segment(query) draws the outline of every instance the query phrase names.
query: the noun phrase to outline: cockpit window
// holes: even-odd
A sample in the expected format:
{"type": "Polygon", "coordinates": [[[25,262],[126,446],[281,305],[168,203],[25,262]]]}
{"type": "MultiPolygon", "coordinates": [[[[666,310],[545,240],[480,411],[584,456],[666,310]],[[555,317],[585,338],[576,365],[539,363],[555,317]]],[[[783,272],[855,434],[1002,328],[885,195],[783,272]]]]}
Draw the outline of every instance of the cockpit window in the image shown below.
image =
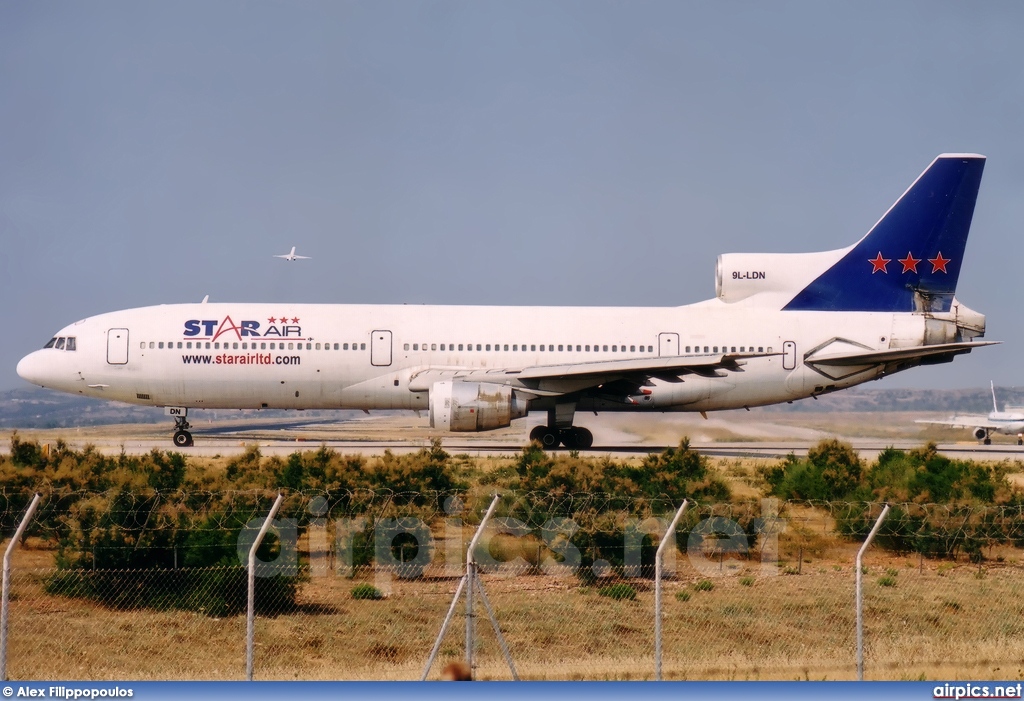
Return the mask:
{"type": "Polygon", "coordinates": [[[76,351],[76,337],[68,337],[66,341],[65,350],[68,351],[76,351]]]}
{"type": "Polygon", "coordinates": [[[55,349],[61,350],[64,348],[65,342],[65,338],[63,337],[59,337],[55,345],[55,349]]]}
{"type": "Polygon", "coordinates": [[[45,348],[52,348],[55,344],[58,338],[54,337],[49,340],[44,347],[45,348]]]}

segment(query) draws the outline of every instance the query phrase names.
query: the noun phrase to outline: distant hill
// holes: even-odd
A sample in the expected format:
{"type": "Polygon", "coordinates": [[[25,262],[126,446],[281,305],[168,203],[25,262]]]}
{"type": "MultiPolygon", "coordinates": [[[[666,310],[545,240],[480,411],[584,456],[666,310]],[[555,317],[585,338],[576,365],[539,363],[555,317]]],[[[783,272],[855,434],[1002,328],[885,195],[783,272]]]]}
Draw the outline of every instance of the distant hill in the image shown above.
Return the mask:
{"type": "MultiPolygon", "coordinates": [[[[161,409],[75,396],[39,388],[24,388],[0,392],[0,428],[55,428],[133,423],[159,423],[172,421],[161,409]]],[[[821,412],[926,411],[986,413],[992,408],[990,391],[986,388],[958,390],[883,389],[879,390],[854,388],[819,397],[758,409],[767,412],[821,412]]],[[[236,418],[248,416],[267,418],[295,418],[296,412],[284,410],[194,410],[197,418],[236,418]]],[[[996,388],[999,405],[1024,405],[1024,388],[996,388]]],[[[351,411],[306,411],[303,416],[337,418],[358,413],[351,411]]]]}

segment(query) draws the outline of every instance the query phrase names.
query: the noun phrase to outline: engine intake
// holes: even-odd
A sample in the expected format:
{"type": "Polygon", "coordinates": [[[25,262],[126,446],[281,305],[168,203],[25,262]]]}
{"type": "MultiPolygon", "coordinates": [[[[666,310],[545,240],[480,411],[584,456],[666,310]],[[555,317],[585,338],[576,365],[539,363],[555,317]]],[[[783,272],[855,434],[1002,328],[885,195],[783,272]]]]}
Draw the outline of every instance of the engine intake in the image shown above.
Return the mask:
{"type": "Polygon", "coordinates": [[[513,419],[525,416],[528,411],[527,402],[518,399],[510,386],[486,383],[441,381],[433,384],[429,392],[430,427],[455,432],[476,432],[508,427],[513,419]]]}

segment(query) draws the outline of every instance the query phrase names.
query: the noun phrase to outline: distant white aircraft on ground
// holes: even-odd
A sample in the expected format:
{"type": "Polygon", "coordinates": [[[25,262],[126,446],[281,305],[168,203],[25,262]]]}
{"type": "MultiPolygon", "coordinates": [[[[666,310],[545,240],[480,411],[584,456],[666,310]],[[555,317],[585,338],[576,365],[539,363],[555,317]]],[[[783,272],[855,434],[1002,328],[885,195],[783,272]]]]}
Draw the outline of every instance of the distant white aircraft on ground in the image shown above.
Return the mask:
{"type": "Polygon", "coordinates": [[[531,307],[261,303],[173,304],[100,314],[64,327],[45,346],[22,359],[16,371],[29,382],[75,394],[165,408],[176,421],[175,446],[192,445],[187,414],[189,408],[393,409],[426,410],[436,431],[474,432],[502,428],[531,411],[547,412],[547,422],[530,433],[547,448],[588,449],[594,441],[591,432],[573,421],[579,411],[709,411],[762,406],[826,394],[921,365],[944,363],[984,345],[985,316],[967,308],[954,297],[985,161],[979,154],[940,155],[861,240],[843,249],[812,253],[727,254],[718,258],[715,299],[676,308],[531,307]]]}
{"type": "Polygon", "coordinates": [[[288,261],[293,261],[303,259],[309,259],[312,257],[297,255],[295,253],[297,247],[292,247],[289,254],[277,254],[272,257],[277,257],[282,258],[288,261]]]}
{"type": "Polygon", "coordinates": [[[993,402],[993,411],[986,415],[955,415],[947,420],[917,420],[917,423],[934,424],[955,428],[966,428],[973,429],[973,436],[987,446],[992,443],[989,435],[993,432],[1017,436],[1017,445],[1024,445],[1024,407],[1005,406],[1003,411],[999,411],[994,390],[994,382],[990,382],[993,402]]]}

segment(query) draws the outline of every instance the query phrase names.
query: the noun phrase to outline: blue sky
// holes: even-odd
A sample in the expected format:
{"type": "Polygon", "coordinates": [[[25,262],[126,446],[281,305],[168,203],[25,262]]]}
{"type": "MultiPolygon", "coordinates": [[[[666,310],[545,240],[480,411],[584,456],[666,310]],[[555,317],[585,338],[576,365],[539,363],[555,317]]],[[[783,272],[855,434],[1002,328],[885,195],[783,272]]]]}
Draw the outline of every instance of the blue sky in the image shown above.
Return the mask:
{"type": "Polygon", "coordinates": [[[977,151],[989,157],[958,290],[962,302],[988,315],[989,337],[1006,343],[945,365],[915,370],[873,385],[942,388],[1024,384],[1017,297],[1022,292],[1024,200],[1024,5],[1014,2],[488,2],[33,2],[14,0],[0,4],[0,288],[8,328],[0,339],[0,390],[24,385],[13,371],[19,357],[43,344],[58,327],[91,314],[142,305],[192,301],[244,301],[675,306],[712,297],[714,260],[723,252],[792,252],[840,248],[856,241],[940,151],[977,151]],[[291,265],[270,257],[293,246],[315,260],[291,265]]]}

